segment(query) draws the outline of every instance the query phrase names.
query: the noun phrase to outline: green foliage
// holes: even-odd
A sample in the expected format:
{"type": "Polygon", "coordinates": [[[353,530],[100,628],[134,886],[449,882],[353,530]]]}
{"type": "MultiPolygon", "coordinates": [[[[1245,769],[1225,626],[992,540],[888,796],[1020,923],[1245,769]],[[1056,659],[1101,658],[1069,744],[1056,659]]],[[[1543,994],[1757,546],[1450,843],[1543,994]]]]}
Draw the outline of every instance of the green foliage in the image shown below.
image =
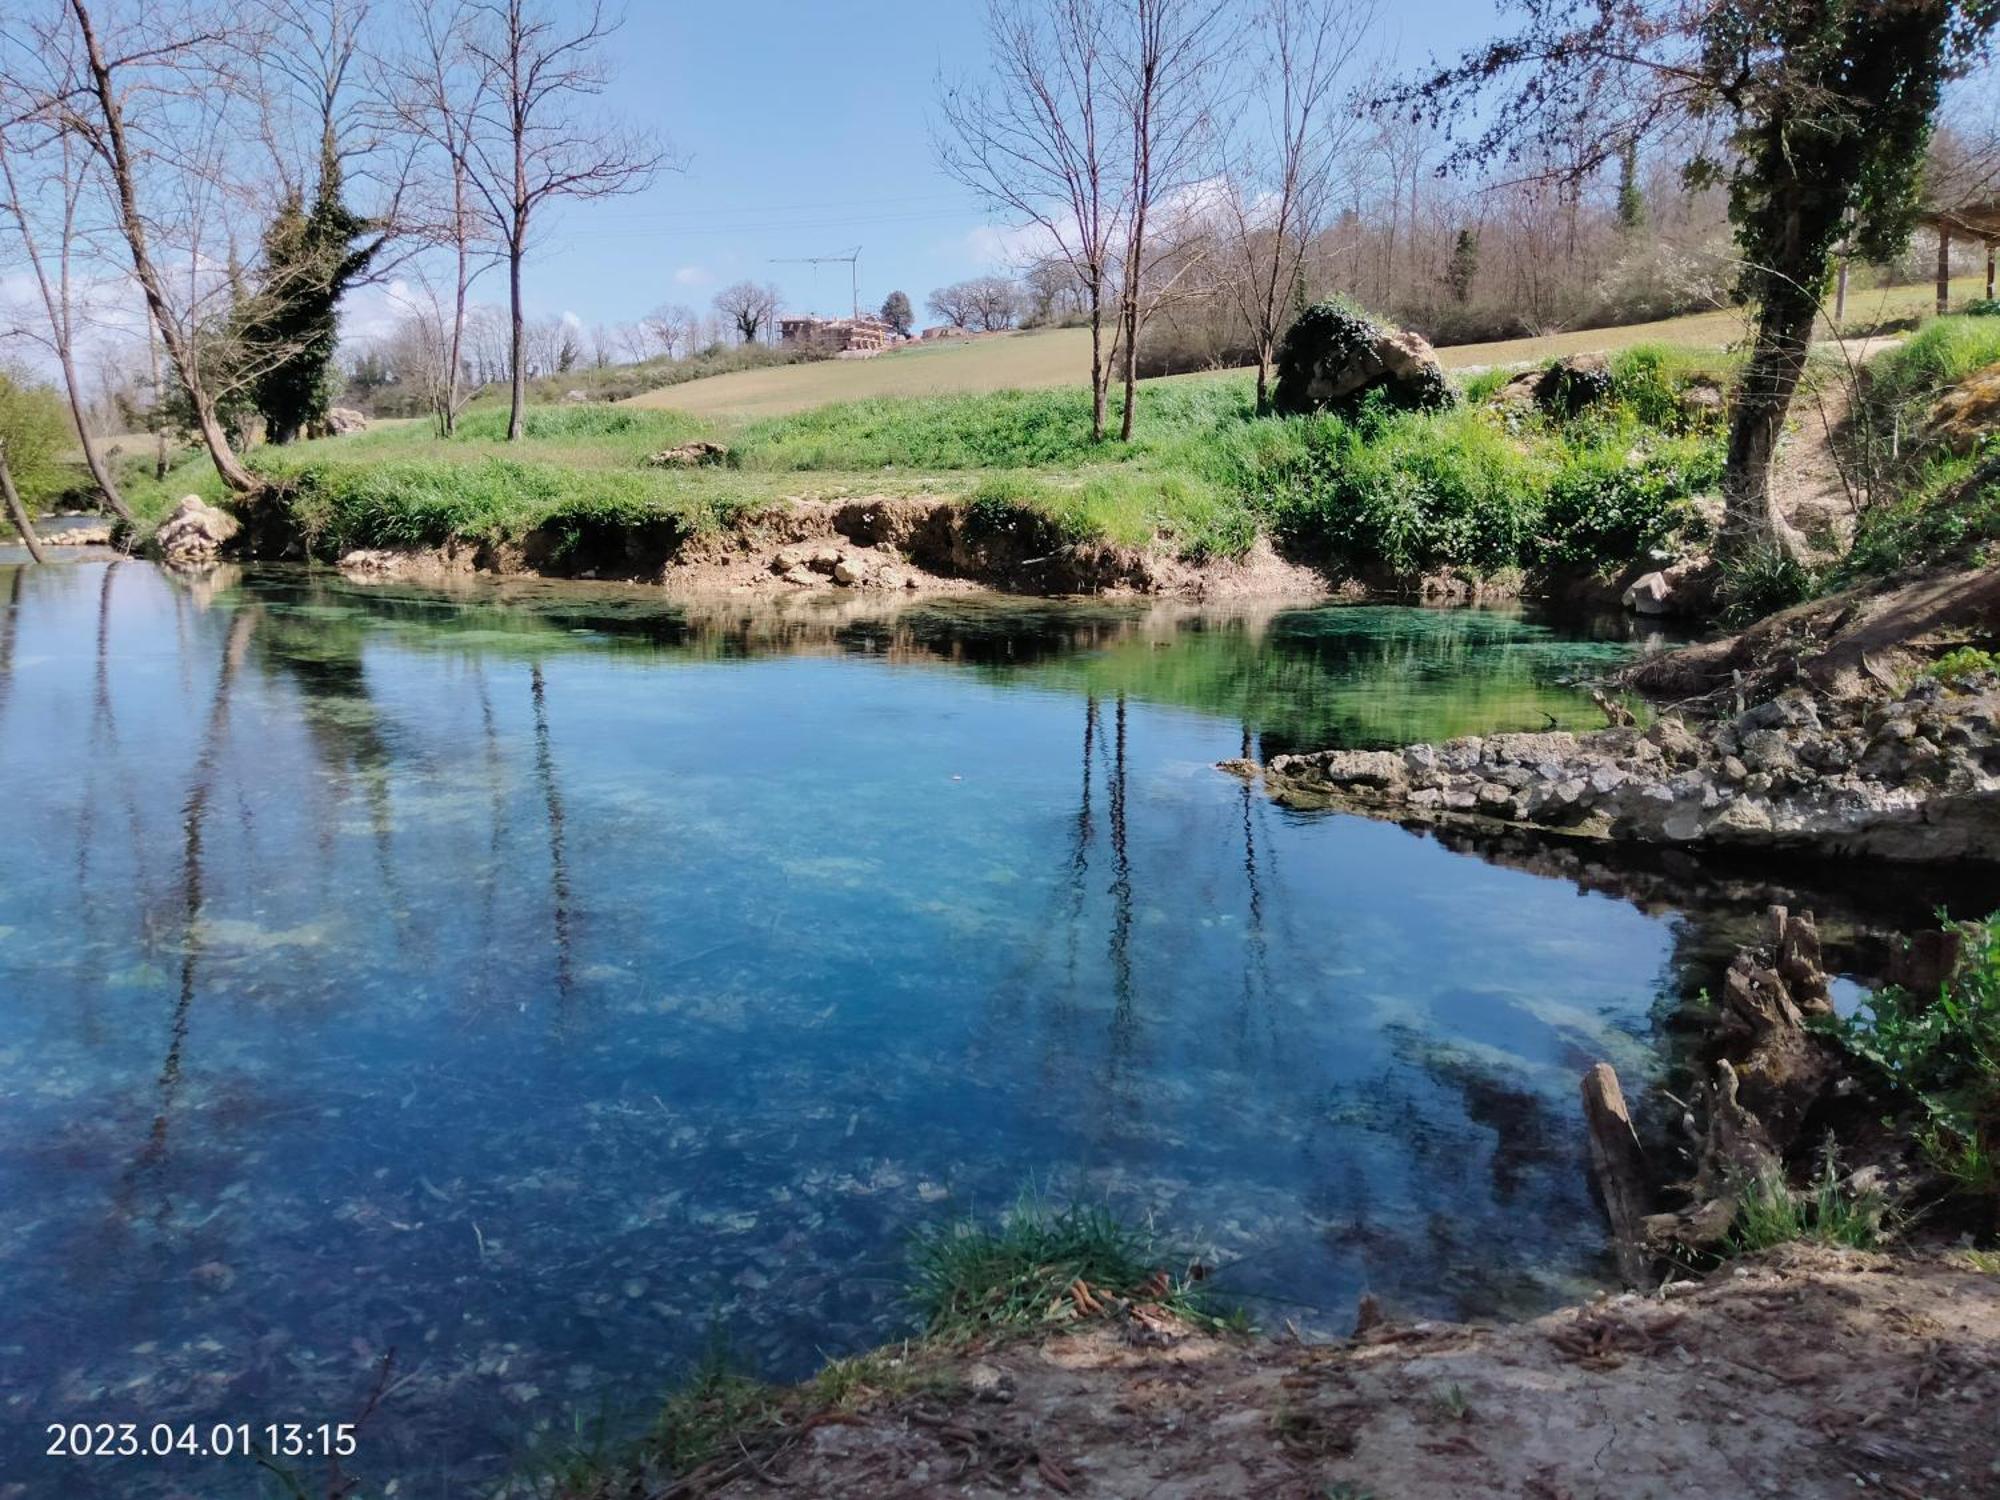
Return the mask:
{"type": "Polygon", "coordinates": [[[1852,443],[1873,474],[1871,504],[1864,510],[1842,572],[1849,579],[1879,576],[1905,568],[1979,563],[2000,537],[2000,469],[1991,465],[1992,445],[1960,455],[1921,440],[1929,412],[1939,397],[1968,378],[2000,363],[2000,318],[1955,316],[1934,320],[1900,346],[1882,354],[1871,363],[1852,443]]]}
{"type": "Polygon", "coordinates": [[[1992,298],[1978,298],[1967,302],[1960,307],[1959,311],[1963,316],[1982,317],[2000,316],[2000,299],[1992,298]]]}
{"type": "MultiPolygon", "coordinates": [[[[1291,324],[1280,343],[1276,360],[1277,382],[1271,398],[1275,411],[1300,416],[1324,407],[1309,391],[1317,370],[1340,367],[1369,353],[1384,330],[1354,305],[1336,299],[1309,306],[1291,324]]],[[[1449,406],[1455,398],[1450,384],[1438,372],[1432,372],[1414,389],[1408,390],[1384,384],[1368,387],[1334,404],[1333,409],[1354,415],[1369,398],[1413,409],[1426,410],[1449,406]]]]}
{"type": "Polygon", "coordinates": [[[1971,647],[1961,647],[1946,654],[1930,665],[1928,674],[1947,684],[1956,685],[1976,676],[2000,671],[2000,658],[1990,651],[1971,647]]]}
{"type": "Polygon", "coordinates": [[[1870,1248],[1882,1239],[1887,1208],[1882,1195],[1872,1190],[1856,1191],[1844,1185],[1830,1143],[1817,1176],[1806,1193],[1793,1192],[1780,1169],[1772,1166],[1737,1188],[1737,1218],[1728,1241],[1737,1253],[1751,1253],[1794,1242],[1811,1242],[1855,1248],[1870,1248]]]}
{"type": "Polygon", "coordinates": [[[2000,362],[2000,319],[1956,315],[1932,320],[1907,340],[1875,357],[1869,364],[1869,403],[1879,413],[1916,404],[1925,408],[1939,395],[1977,371],[2000,362]]]}
{"type": "Polygon", "coordinates": [[[1718,594],[1726,622],[1741,626],[1819,596],[1827,586],[1827,578],[1780,546],[1751,547],[1723,558],[1718,594]]]}
{"type": "Polygon", "coordinates": [[[1466,228],[1458,232],[1444,278],[1446,289],[1454,302],[1462,305],[1468,302],[1477,275],[1479,258],[1479,236],[1477,230],[1466,228]]]}
{"type": "MultiPolygon", "coordinates": [[[[1069,1289],[1080,1281],[1096,1296],[1134,1297],[1167,1258],[1151,1234],[1125,1224],[1104,1207],[1071,1206],[1058,1209],[1027,1196],[992,1227],[968,1219],[920,1231],[912,1246],[910,1295],[933,1335],[966,1336],[989,1331],[1028,1327],[1077,1314],[1069,1289]]],[[[1175,1282],[1161,1301],[1191,1311],[1186,1289],[1175,1282]]]]}
{"type": "Polygon", "coordinates": [[[62,458],[75,439],[66,405],[55,389],[29,381],[24,375],[0,370],[0,438],[11,473],[29,511],[39,510],[48,497],[64,489],[66,480],[62,458]]]}
{"type": "Polygon", "coordinates": [[[1658,343],[1635,344],[1612,355],[1609,362],[1611,378],[1610,401],[1624,419],[1663,431],[1677,433],[1718,429],[1722,425],[1720,408],[1709,411],[1691,407],[1686,395],[1696,384],[1721,389],[1733,375],[1734,359],[1658,343]]]}
{"type": "MultiPolygon", "coordinates": [[[[529,407],[523,413],[525,439],[550,441],[632,436],[658,448],[684,442],[705,430],[699,421],[676,411],[580,403],[529,407]]],[[[509,415],[502,407],[464,413],[457,425],[451,441],[460,443],[504,441],[509,415]]]]}
{"type": "Polygon", "coordinates": [[[671,1473],[682,1476],[722,1451],[745,1432],[776,1420],[782,1409],[782,1392],[735,1369],[723,1344],[714,1340],[695,1369],[667,1396],[647,1445],[671,1473]]]}
{"type": "Polygon", "coordinates": [[[1259,494],[1280,535],[1299,547],[1356,569],[1383,568],[1404,574],[1453,565],[1482,573],[1519,565],[1527,556],[1545,486],[1545,463],[1520,449],[1484,412],[1462,409],[1435,413],[1407,413],[1361,424],[1324,416],[1300,424],[1300,447],[1258,476],[1259,494]]]}
{"type": "Polygon", "coordinates": [[[1934,1164],[1968,1192],[1988,1197],[2000,1192],[2000,916],[1961,929],[1964,951],[1958,973],[1934,995],[1919,995],[1892,985],[1874,994],[1859,1013],[1839,1025],[1839,1034],[1850,1050],[1869,1060],[1921,1106],[1929,1123],[1923,1142],[1934,1164]]]}
{"type": "Polygon", "coordinates": [[[1646,204],[1637,180],[1637,142],[1628,140],[1619,155],[1619,174],[1616,198],[1616,221],[1621,232],[1632,233],[1644,227],[1646,216],[1646,204]]]}
{"type": "Polygon", "coordinates": [[[897,333],[907,335],[911,332],[914,321],[914,312],[908,295],[900,290],[894,290],[886,297],[879,311],[879,319],[897,333]]]}
{"type": "Polygon", "coordinates": [[[1665,544],[1689,523],[1684,501],[1719,482],[1723,455],[1719,444],[1699,439],[1676,439],[1645,449],[1630,449],[1615,441],[1583,450],[1562,467],[1551,481],[1539,528],[1541,559],[1577,571],[1637,560],[1665,544]]]}
{"type": "Polygon", "coordinates": [[[365,271],[381,243],[355,244],[371,225],[345,205],[340,161],[329,139],[321,161],[319,182],[310,208],[296,190],[285,198],[264,235],[265,267],[255,294],[237,305],[236,314],[241,359],[252,374],[251,395],[271,441],[285,443],[325,416],[340,379],[332,364],[338,340],[338,305],[347,288],[365,271]]]}

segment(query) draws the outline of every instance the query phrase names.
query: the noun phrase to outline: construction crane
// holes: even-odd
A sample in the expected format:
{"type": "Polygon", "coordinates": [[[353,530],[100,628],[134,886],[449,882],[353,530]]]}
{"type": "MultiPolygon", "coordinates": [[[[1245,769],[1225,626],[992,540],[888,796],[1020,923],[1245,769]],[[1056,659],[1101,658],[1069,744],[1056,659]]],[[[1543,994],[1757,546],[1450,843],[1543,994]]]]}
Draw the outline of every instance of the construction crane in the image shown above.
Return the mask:
{"type": "Polygon", "coordinates": [[[850,265],[852,302],[851,317],[858,320],[859,316],[858,289],[858,261],[862,246],[857,246],[843,254],[814,257],[774,258],[770,263],[777,264],[809,264],[846,263],[850,265]]]}

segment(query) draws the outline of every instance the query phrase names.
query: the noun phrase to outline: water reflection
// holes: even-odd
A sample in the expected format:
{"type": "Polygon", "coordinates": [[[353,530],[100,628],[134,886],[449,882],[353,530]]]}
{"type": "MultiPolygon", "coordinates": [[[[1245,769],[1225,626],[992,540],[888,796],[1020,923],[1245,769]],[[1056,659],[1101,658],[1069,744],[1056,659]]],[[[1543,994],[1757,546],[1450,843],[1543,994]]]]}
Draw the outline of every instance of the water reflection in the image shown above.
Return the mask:
{"type": "MultiPolygon", "coordinates": [[[[1283,810],[1211,769],[1215,760],[1293,740],[1369,742],[1592,712],[1565,678],[1611,652],[1506,616],[1361,610],[1226,615],[980,602],[834,612],[665,606],[640,594],[370,592],[286,571],[218,577],[195,591],[129,562],[0,572],[0,783],[17,790],[0,902],[0,1102],[0,1383],[40,1419],[338,1418],[358,1405],[392,1345],[399,1375],[358,1472],[420,1494],[494,1473],[527,1430],[659,1383],[721,1323],[746,1356],[783,1375],[902,1327],[895,1285],[903,1235],[944,1212],[997,1208],[1029,1181],[1102,1195],[1200,1240],[1264,1314],[1341,1324],[1364,1285],[1413,1312],[1533,1310],[1592,1282],[1602,1253],[1576,1135],[1575,1074],[1598,1055],[1646,1077],[1659,1016],[1695,963],[1710,898],[1668,873],[1636,894],[1543,852],[1449,844],[1383,824],[1283,810]]],[[[249,1476],[162,1466],[63,1471],[64,1494],[252,1493],[249,1476]]],[[[38,1475],[30,1430],[0,1432],[0,1473],[38,1475]]],[[[1713,899],[1745,922],[1769,886],[1743,880],[1713,899]]]]}

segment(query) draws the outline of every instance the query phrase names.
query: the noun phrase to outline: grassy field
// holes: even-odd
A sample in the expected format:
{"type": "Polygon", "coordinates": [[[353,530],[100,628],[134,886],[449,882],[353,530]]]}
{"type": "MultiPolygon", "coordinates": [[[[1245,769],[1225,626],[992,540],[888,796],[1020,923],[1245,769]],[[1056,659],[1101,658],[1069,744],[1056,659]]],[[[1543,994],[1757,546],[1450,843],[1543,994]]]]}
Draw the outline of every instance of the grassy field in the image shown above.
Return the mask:
{"type": "MultiPolygon", "coordinates": [[[[913,397],[1079,385],[1087,381],[1089,336],[1084,328],[1011,333],[908,347],[865,360],[827,361],[720,375],[643,393],[623,404],[644,408],[669,409],[705,418],[760,417],[804,411],[817,406],[895,396],[913,397]]],[[[1441,363],[1458,370],[1537,362],[1578,352],[1611,352],[1656,342],[1683,348],[1721,348],[1742,338],[1747,328],[1741,310],[1727,309],[1653,322],[1440,348],[1441,363]]],[[[1864,325],[1926,312],[1934,305],[1934,289],[1927,285],[1850,292],[1848,324],[1864,325]]],[[[1955,301],[1981,295],[1984,282],[1964,277],[1952,286],[1955,301]]],[[[1189,381],[1216,378],[1200,374],[1168,378],[1189,381]]]]}

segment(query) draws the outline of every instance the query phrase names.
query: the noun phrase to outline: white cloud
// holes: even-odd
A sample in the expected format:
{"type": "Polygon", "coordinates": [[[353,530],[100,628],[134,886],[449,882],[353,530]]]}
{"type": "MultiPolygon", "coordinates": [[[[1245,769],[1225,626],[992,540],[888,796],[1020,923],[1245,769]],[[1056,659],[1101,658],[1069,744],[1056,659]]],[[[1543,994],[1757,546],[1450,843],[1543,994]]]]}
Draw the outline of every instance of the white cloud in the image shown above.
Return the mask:
{"type": "Polygon", "coordinates": [[[691,287],[706,285],[714,278],[706,267],[698,265],[685,265],[675,269],[672,280],[678,285],[691,287]]]}
{"type": "Polygon", "coordinates": [[[968,232],[963,239],[964,250],[976,263],[991,267],[1014,267],[1024,265],[1054,251],[1055,239],[1047,228],[1039,224],[1012,226],[982,225],[968,232]]]}

